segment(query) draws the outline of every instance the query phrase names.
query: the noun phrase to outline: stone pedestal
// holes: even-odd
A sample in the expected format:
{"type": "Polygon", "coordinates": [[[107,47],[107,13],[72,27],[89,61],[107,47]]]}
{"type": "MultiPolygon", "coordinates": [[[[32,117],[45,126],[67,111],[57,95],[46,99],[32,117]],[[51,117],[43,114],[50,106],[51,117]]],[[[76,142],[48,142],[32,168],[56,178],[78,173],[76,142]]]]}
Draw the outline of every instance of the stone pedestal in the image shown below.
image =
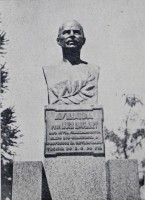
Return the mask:
{"type": "Polygon", "coordinates": [[[40,162],[28,162],[24,161],[26,162],[14,162],[13,171],[13,177],[12,196],[12,200],[41,200],[42,179],[42,163],[40,162]]]}
{"type": "Polygon", "coordinates": [[[111,200],[139,200],[139,184],[138,169],[137,160],[123,160],[117,159],[119,160],[109,160],[107,163],[107,173],[108,191],[108,199],[111,200]]]}
{"type": "Polygon", "coordinates": [[[44,165],[44,167],[52,200],[107,200],[106,181],[106,180],[105,158],[101,157],[85,156],[65,156],[63,157],[49,158],[45,158],[44,165]]]}
{"type": "Polygon", "coordinates": [[[52,200],[106,200],[107,196],[106,185],[106,179],[105,156],[104,144],[103,129],[103,110],[101,106],[93,107],[84,105],[77,107],[76,105],[68,106],[59,106],[55,107],[51,106],[45,106],[46,137],[45,140],[45,147],[44,154],[45,156],[44,167],[52,200]]]}

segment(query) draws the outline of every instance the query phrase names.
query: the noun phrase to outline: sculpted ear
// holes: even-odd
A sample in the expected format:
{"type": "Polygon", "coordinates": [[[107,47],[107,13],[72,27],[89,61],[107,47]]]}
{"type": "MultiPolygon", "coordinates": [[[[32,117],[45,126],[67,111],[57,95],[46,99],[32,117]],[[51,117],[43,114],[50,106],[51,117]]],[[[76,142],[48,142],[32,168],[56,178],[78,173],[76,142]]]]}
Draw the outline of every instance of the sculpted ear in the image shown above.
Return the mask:
{"type": "Polygon", "coordinates": [[[58,36],[56,40],[58,44],[59,46],[60,44],[60,38],[58,36]]]}
{"type": "Polygon", "coordinates": [[[83,39],[83,46],[85,44],[86,40],[85,36],[83,39]]]}

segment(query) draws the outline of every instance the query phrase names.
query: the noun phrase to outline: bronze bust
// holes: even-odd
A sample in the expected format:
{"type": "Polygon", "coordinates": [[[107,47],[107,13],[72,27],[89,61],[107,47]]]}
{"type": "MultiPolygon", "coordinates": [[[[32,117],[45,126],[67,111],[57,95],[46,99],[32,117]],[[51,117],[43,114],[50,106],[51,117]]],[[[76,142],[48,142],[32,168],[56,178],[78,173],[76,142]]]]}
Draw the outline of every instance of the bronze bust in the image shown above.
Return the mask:
{"type": "Polygon", "coordinates": [[[63,58],[61,63],[57,65],[49,66],[43,68],[43,70],[47,86],[48,92],[48,104],[62,105],[67,104],[67,105],[74,104],[78,105],[82,104],[97,105],[98,103],[98,87],[99,67],[97,66],[88,64],[86,61],[81,60],[80,56],[81,48],[85,43],[86,39],[84,35],[83,27],[78,22],[73,20],[74,21],[67,21],[61,25],[58,32],[57,43],[61,46],[62,50],[63,58]]]}

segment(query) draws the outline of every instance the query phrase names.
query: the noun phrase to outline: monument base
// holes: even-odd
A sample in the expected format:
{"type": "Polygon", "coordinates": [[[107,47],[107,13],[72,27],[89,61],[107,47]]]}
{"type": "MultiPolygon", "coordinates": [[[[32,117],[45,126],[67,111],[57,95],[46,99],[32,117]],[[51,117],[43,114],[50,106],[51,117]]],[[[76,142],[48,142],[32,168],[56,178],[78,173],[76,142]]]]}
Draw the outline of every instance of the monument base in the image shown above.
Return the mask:
{"type": "Polygon", "coordinates": [[[123,159],[119,159],[115,160],[109,160],[107,163],[107,173],[108,191],[108,199],[111,200],[138,200],[140,199],[139,194],[139,184],[138,167],[137,160],[123,159]]]}
{"type": "Polygon", "coordinates": [[[44,163],[44,169],[41,162],[14,162],[13,175],[12,200],[29,200],[33,199],[38,200],[139,200],[139,182],[137,166],[137,160],[109,160],[106,165],[104,157],[84,156],[60,156],[56,157],[45,158],[44,163]]]}
{"type": "Polygon", "coordinates": [[[13,171],[13,177],[12,196],[12,200],[41,200],[42,181],[42,162],[38,162],[32,161],[34,162],[29,162],[23,161],[25,162],[14,162],[13,171]]]}
{"type": "Polygon", "coordinates": [[[52,200],[107,200],[106,181],[106,180],[105,158],[101,157],[85,156],[64,156],[66,157],[46,158],[45,157],[44,166],[44,167],[51,194],[52,200]]]}

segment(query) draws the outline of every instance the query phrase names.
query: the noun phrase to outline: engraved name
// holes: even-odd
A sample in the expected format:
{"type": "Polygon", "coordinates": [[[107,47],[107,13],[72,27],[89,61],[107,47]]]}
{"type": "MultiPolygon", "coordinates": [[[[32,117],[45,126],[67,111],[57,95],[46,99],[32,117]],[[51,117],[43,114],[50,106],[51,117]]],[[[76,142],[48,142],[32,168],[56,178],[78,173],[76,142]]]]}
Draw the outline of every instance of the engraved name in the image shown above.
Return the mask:
{"type": "Polygon", "coordinates": [[[98,125],[98,122],[94,121],[84,121],[86,122],[82,121],[84,122],[74,122],[76,123],[72,122],[65,122],[54,124],[51,126],[51,130],[58,130],[73,129],[97,129],[98,125]]]}
{"type": "Polygon", "coordinates": [[[68,120],[82,120],[89,119],[93,119],[93,117],[91,113],[87,113],[79,112],[80,113],[76,112],[72,112],[74,113],[57,113],[56,118],[55,116],[55,120],[65,120],[63,119],[68,120]]]}

